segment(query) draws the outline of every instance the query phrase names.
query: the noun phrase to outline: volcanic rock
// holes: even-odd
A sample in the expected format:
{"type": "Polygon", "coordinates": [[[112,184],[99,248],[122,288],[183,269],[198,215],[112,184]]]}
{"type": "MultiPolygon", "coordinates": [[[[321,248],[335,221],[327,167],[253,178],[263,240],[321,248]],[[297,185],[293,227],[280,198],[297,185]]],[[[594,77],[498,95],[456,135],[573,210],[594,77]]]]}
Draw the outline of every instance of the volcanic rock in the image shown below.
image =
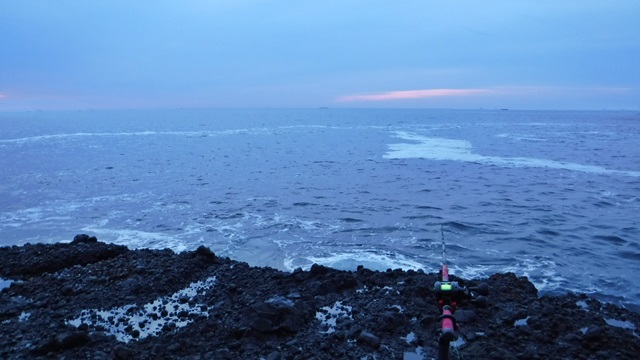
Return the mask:
{"type": "MultiPolygon", "coordinates": [[[[0,359],[50,358],[85,359],[402,359],[407,353],[427,359],[437,358],[440,315],[433,288],[439,274],[403,270],[373,271],[360,266],[354,273],[314,264],[309,271],[298,270],[289,273],[267,268],[259,268],[218,256],[206,247],[177,254],[169,250],[131,250],[123,246],[102,243],[90,235],[77,235],[71,243],[25,245],[0,248],[0,277],[11,283],[0,291],[0,359]]],[[[477,307],[469,301],[460,302],[455,313],[460,337],[451,359],[636,359],[640,349],[640,314],[609,304],[604,304],[583,294],[540,295],[527,278],[507,273],[492,275],[485,279],[464,279],[451,276],[463,286],[474,286],[486,281],[490,289],[487,307],[477,307]]]]}

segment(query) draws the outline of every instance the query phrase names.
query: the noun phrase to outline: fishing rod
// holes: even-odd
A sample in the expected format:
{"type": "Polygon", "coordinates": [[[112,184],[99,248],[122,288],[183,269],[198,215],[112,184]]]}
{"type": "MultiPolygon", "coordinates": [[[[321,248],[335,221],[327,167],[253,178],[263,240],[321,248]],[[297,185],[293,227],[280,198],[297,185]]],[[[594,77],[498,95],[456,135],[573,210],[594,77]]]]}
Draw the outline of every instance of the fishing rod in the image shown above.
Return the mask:
{"type": "Polygon", "coordinates": [[[437,320],[441,323],[441,327],[439,341],[438,360],[449,360],[449,354],[450,344],[458,339],[458,326],[454,315],[458,304],[464,300],[468,300],[480,306],[486,306],[487,303],[488,287],[487,283],[481,283],[476,287],[469,288],[465,286],[461,286],[457,281],[450,281],[446,256],[446,249],[444,233],[444,225],[441,223],[442,261],[440,279],[434,283],[434,289],[441,315],[437,320]]]}

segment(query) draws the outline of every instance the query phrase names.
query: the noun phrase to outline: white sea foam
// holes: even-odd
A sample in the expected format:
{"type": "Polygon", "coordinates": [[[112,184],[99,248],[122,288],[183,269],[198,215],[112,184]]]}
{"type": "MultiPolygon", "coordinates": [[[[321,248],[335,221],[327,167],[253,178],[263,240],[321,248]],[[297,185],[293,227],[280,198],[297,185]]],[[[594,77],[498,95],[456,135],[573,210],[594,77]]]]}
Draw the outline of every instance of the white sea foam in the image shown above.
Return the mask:
{"type": "Polygon", "coordinates": [[[148,336],[157,336],[165,329],[165,325],[173,324],[175,329],[185,326],[192,322],[192,316],[202,316],[209,317],[204,304],[193,304],[191,300],[198,294],[202,294],[211,288],[217,282],[214,276],[201,281],[195,282],[168,297],[160,298],[143,305],[132,304],[106,310],[100,309],[93,309],[83,310],[78,318],[65,321],[67,324],[77,327],[83,323],[93,327],[100,326],[105,328],[107,333],[116,337],[117,341],[128,342],[133,340],[142,339],[148,336]],[[139,334],[133,337],[134,332],[139,334]]]}
{"type": "Polygon", "coordinates": [[[195,137],[207,137],[224,136],[246,134],[268,134],[273,132],[273,128],[259,127],[254,128],[245,128],[215,131],[148,131],[126,132],[82,132],[42,135],[10,139],[0,139],[0,144],[25,144],[49,141],[55,141],[64,140],[72,138],[99,137],[124,137],[147,136],[172,136],[195,137]]]}
{"type": "MultiPolygon", "coordinates": [[[[461,266],[457,264],[449,264],[449,270],[450,274],[469,279],[474,279],[485,278],[495,273],[504,273],[511,272],[521,276],[526,276],[539,292],[551,292],[559,289],[568,290],[575,290],[567,286],[568,281],[558,270],[558,266],[554,261],[547,259],[542,259],[526,256],[520,256],[517,262],[507,266],[495,264],[476,264],[465,266],[461,266]]],[[[581,289],[574,289],[577,291],[585,292],[585,288],[581,289]]]]}
{"type": "Polygon", "coordinates": [[[532,282],[539,291],[551,291],[561,288],[566,279],[561,276],[557,269],[557,265],[554,261],[543,259],[538,259],[526,257],[521,258],[519,263],[502,269],[502,272],[511,272],[528,277],[530,282],[532,282]]]}
{"type": "MultiPolygon", "coordinates": [[[[26,225],[39,223],[69,221],[75,218],[74,214],[98,203],[104,203],[118,201],[130,201],[136,198],[129,194],[123,194],[116,196],[99,196],[86,199],[82,201],[74,201],[58,200],[51,202],[47,202],[40,206],[0,213],[0,226],[19,227],[26,225]]],[[[112,215],[119,213],[113,210],[112,215]]]]}
{"type": "Polygon", "coordinates": [[[41,207],[34,207],[0,214],[0,218],[2,226],[15,227],[19,227],[25,224],[34,223],[42,221],[44,209],[41,207]]]}
{"type": "Polygon", "coordinates": [[[314,263],[342,270],[356,270],[359,265],[363,265],[367,269],[383,271],[390,268],[393,269],[413,270],[424,269],[423,264],[399,254],[383,252],[365,251],[347,251],[349,252],[336,253],[325,256],[308,256],[301,259],[286,259],[285,266],[289,271],[293,271],[295,268],[300,267],[304,269],[309,269],[314,263]]]}
{"type": "Polygon", "coordinates": [[[407,132],[396,132],[394,136],[409,141],[413,143],[406,143],[388,144],[389,151],[382,157],[388,159],[403,159],[420,158],[425,159],[470,162],[507,167],[535,167],[559,169],[601,174],[623,175],[636,177],[640,177],[640,171],[613,170],[598,166],[536,158],[516,157],[506,157],[486,156],[473,153],[473,145],[468,141],[455,139],[427,137],[407,132]]]}
{"type": "Polygon", "coordinates": [[[540,142],[547,141],[547,139],[539,138],[531,136],[525,135],[518,135],[512,134],[502,133],[494,136],[501,138],[509,138],[514,139],[518,141],[525,141],[540,142]]]}
{"type": "Polygon", "coordinates": [[[129,248],[170,249],[176,252],[181,252],[188,249],[184,241],[174,236],[167,235],[162,233],[125,229],[114,229],[88,226],[81,229],[94,234],[103,241],[129,247],[129,248]]]}
{"type": "Polygon", "coordinates": [[[468,266],[462,267],[455,264],[449,264],[448,267],[450,274],[469,279],[486,277],[493,273],[497,271],[496,266],[483,265],[479,265],[475,264],[472,266],[468,266]]]}
{"type": "Polygon", "coordinates": [[[129,132],[107,133],[73,133],[55,134],[35,136],[21,138],[11,139],[4,139],[0,140],[0,144],[12,144],[10,143],[20,144],[53,140],[59,140],[68,138],[85,137],[93,137],[116,136],[142,136],[155,135],[159,133],[152,131],[143,131],[141,132],[129,132]]]}

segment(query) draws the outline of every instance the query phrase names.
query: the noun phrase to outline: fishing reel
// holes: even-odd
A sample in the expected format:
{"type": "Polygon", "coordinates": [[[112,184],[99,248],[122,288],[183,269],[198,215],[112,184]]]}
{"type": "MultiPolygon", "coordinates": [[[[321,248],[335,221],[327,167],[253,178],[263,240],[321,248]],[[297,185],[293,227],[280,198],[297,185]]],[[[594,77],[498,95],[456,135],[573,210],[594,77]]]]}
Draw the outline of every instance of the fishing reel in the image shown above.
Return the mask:
{"type": "Polygon", "coordinates": [[[455,313],[458,303],[465,300],[469,300],[476,305],[485,308],[488,304],[487,297],[489,290],[487,283],[481,283],[474,287],[461,286],[457,281],[450,281],[446,259],[444,232],[444,228],[441,224],[442,244],[442,267],[439,280],[434,283],[434,291],[441,314],[438,319],[441,324],[441,331],[439,339],[438,360],[449,360],[449,353],[450,343],[458,339],[457,331],[458,327],[455,313]]]}
{"type": "Polygon", "coordinates": [[[447,305],[451,307],[454,313],[456,304],[465,300],[469,300],[474,304],[481,307],[485,307],[488,305],[488,301],[486,297],[489,293],[489,286],[485,283],[481,283],[474,287],[461,286],[457,281],[436,281],[434,285],[434,291],[440,307],[441,312],[443,307],[447,305]]]}

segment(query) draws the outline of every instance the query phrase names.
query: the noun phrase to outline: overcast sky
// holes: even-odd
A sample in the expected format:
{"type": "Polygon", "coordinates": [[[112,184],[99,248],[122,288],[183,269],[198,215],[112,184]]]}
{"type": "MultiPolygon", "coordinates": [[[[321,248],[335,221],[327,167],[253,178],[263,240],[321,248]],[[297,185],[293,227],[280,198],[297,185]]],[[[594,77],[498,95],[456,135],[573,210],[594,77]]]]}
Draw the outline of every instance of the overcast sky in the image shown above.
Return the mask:
{"type": "Polygon", "coordinates": [[[107,0],[0,0],[0,111],[65,109],[219,107],[383,107],[558,109],[640,109],[640,0],[401,0],[389,1],[367,0],[107,0]]]}

